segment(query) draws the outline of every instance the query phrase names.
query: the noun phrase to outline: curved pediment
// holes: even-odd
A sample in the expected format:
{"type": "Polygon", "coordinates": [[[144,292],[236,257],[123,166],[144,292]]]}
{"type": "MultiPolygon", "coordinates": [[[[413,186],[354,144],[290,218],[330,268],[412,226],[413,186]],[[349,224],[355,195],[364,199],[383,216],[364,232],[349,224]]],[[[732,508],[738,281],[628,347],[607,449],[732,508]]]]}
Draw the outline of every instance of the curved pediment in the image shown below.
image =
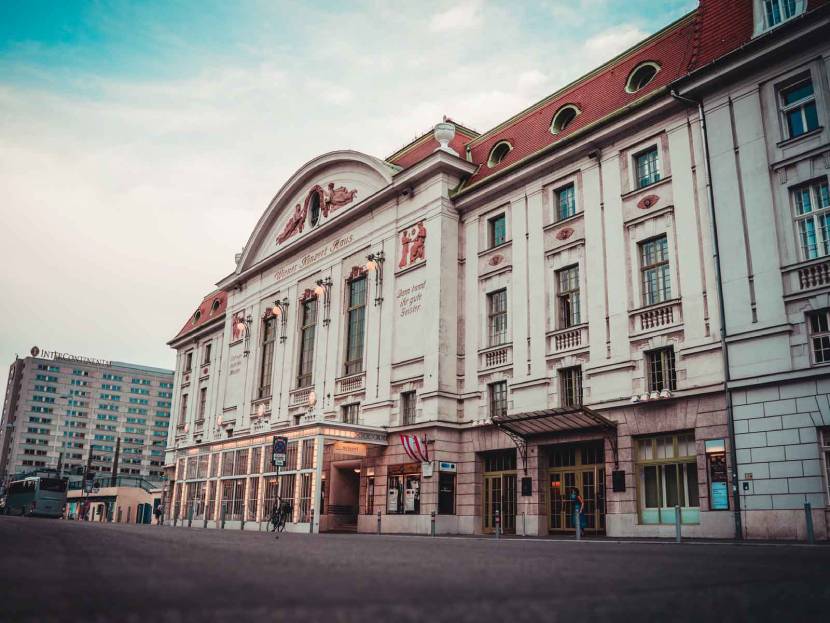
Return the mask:
{"type": "Polygon", "coordinates": [[[359,152],[349,150],[332,152],[318,157],[305,164],[287,181],[272,200],[257,224],[246,245],[235,271],[238,274],[298,240],[311,231],[326,227],[327,222],[339,213],[353,208],[391,182],[395,169],[383,161],[359,152]]]}

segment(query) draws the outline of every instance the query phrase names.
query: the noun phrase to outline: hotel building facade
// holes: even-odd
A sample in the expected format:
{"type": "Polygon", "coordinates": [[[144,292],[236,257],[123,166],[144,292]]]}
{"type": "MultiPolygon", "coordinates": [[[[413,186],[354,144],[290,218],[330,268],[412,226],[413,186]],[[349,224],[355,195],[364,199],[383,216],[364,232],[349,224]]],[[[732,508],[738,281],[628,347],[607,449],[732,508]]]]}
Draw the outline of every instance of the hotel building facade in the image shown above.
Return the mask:
{"type": "Polygon", "coordinates": [[[118,457],[117,475],[160,481],[164,479],[164,462],[173,392],[173,371],[134,364],[100,360],[60,353],[41,351],[36,346],[29,357],[16,359],[10,366],[0,432],[0,481],[5,482],[16,476],[44,469],[62,469],[65,475],[81,474],[87,465],[99,476],[111,476],[116,453],[118,457]]]}
{"type": "MultiPolygon", "coordinates": [[[[575,82],[482,135],[448,120],[385,160],[353,151],[330,152],[305,164],[281,188],[260,218],[231,274],[220,281],[170,343],[178,355],[167,461],[171,482],[168,507],[176,518],[216,525],[259,527],[278,497],[293,504],[291,529],[430,533],[487,533],[495,531],[531,535],[574,532],[573,493],[584,497],[586,533],[646,537],[674,534],[677,509],[686,536],[733,537],[740,527],[737,437],[731,395],[725,391],[719,287],[703,128],[699,109],[674,89],[682,80],[706,74],[715,61],[752,40],[756,15],[770,3],[748,1],[736,19],[706,0],[698,9],[575,82]],[[288,438],[287,463],[277,470],[270,461],[273,436],[288,438]],[[744,30],[723,27],[726,18],[748,21],[744,30]]],[[[805,17],[823,16],[822,4],[798,5],[805,17]]]]}

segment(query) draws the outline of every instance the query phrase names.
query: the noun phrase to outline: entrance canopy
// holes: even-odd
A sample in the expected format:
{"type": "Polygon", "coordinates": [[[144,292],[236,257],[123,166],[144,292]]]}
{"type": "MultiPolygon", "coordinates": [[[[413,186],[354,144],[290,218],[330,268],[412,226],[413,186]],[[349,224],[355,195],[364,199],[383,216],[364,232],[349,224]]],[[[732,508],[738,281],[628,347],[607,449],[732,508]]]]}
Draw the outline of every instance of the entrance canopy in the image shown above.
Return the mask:
{"type": "Polygon", "coordinates": [[[615,466],[618,462],[616,437],[617,427],[616,423],[587,407],[581,406],[572,406],[519,413],[495,415],[491,418],[493,423],[513,440],[516,445],[524,464],[525,473],[527,469],[527,443],[529,438],[583,430],[598,429],[603,431],[611,444],[615,466]]]}
{"type": "Polygon", "coordinates": [[[592,428],[599,428],[616,430],[616,423],[606,418],[595,411],[583,406],[575,406],[493,416],[492,421],[500,429],[526,439],[532,436],[574,431],[592,428]]]}

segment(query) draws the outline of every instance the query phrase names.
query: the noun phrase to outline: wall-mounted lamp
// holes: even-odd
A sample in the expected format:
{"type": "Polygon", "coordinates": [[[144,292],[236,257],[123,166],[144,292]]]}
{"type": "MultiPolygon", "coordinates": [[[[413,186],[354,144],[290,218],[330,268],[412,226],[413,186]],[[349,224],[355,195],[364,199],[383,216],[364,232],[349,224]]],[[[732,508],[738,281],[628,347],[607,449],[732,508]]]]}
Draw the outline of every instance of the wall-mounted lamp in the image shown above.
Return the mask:
{"type": "Polygon", "coordinates": [[[287,338],[286,333],[286,328],[288,315],[289,299],[286,297],[281,300],[276,300],[270,312],[280,321],[280,341],[285,342],[287,338]]]}
{"type": "Polygon", "coordinates": [[[375,290],[376,296],[374,300],[376,306],[381,304],[383,300],[382,294],[383,276],[383,265],[385,261],[384,251],[380,250],[376,252],[370,253],[367,257],[367,262],[366,267],[367,271],[375,274],[375,290]]]}
{"type": "Polygon", "coordinates": [[[330,322],[330,294],[333,282],[330,276],[316,281],[317,285],[315,289],[315,292],[318,297],[318,300],[322,300],[323,306],[323,325],[328,326],[330,322]]]}

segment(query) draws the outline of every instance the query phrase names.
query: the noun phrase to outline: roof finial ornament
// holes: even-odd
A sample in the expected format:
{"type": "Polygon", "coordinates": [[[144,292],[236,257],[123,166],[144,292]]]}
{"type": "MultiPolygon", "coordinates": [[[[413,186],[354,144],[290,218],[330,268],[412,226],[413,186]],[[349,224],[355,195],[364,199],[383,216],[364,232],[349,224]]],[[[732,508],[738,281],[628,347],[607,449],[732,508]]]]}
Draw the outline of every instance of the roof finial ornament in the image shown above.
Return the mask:
{"type": "Polygon", "coordinates": [[[452,123],[447,121],[447,117],[444,115],[444,121],[436,125],[434,129],[434,137],[439,143],[439,147],[436,149],[458,156],[458,153],[449,146],[450,141],[454,138],[456,131],[455,125],[452,123]]]}

